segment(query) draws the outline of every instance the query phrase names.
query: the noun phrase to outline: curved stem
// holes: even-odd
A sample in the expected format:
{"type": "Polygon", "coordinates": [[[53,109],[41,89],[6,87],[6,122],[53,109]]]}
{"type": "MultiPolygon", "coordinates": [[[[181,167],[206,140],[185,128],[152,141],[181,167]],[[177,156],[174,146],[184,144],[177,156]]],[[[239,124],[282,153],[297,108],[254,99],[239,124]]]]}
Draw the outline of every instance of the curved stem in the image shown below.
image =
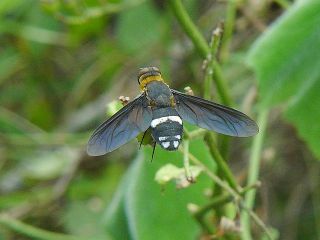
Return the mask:
{"type": "Polygon", "coordinates": [[[64,234],[56,233],[41,229],[35,227],[24,223],[18,220],[12,218],[7,215],[1,213],[0,218],[0,225],[6,226],[6,227],[11,229],[24,235],[34,238],[46,240],[81,240],[82,238],[74,236],[64,234]]]}

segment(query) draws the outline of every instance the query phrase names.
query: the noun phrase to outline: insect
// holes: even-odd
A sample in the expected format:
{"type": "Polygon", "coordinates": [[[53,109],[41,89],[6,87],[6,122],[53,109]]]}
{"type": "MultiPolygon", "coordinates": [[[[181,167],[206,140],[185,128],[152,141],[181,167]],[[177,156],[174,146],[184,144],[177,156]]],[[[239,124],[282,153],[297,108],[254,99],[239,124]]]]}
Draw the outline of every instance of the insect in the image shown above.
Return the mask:
{"type": "Polygon", "coordinates": [[[142,91],[140,95],[126,105],[115,114],[99,126],[92,135],[88,143],[87,150],[88,154],[92,156],[96,156],[105,154],[114,150],[133,139],[139,134],[147,131],[150,127],[152,137],[154,141],[154,149],[157,142],[163,149],[171,151],[177,150],[182,140],[183,134],[183,121],[185,121],[205,129],[212,130],[225,135],[241,137],[247,137],[257,134],[258,130],[257,124],[251,119],[243,113],[233,109],[198,97],[185,94],[172,89],[163,81],[160,70],[156,67],[146,67],[140,69],[138,76],[138,82],[142,91]]]}

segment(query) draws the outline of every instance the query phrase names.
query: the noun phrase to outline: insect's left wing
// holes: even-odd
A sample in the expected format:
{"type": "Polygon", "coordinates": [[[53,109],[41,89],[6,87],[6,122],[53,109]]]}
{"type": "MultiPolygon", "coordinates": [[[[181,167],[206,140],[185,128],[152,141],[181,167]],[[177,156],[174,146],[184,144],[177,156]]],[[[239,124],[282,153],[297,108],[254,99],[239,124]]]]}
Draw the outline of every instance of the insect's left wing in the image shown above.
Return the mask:
{"type": "Polygon", "coordinates": [[[257,134],[259,130],[257,124],[253,120],[243,113],[228,107],[208,101],[199,97],[193,96],[188,95],[174,90],[172,92],[176,101],[176,109],[182,119],[190,123],[198,126],[202,128],[215,131],[219,133],[232,136],[243,137],[251,136],[257,134]]]}
{"type": "Polygon", "coordinates": [[[150,126],[152,119],[152,115],[151,111],[147,105],[147,100],[144,92],[142,94],[131,102],[126,105],[110,118],[104,122],[95,130],[93,134],[89,140],[87,147],[87,153],[92,156],[98,156],[112,151],[136,137],[140,133],[147,130],[150,126]]]}

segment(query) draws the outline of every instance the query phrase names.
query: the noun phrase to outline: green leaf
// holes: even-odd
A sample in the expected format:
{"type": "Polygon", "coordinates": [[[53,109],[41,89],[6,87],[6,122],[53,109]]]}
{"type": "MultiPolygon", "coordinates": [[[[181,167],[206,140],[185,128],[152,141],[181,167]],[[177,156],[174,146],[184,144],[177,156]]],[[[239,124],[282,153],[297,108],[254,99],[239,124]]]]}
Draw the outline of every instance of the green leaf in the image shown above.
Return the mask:
{"type": "Polygon", "coordinates": [[[248,57],[249,63],[254,69],[257,75],[260,87],[261,101],[262,107],[269,107],[279,103],[288,102],[288,107],[286,115],[288,120],[292,122],[297,128],[300,135],[309,145],[315,154],[320,158],[320,128],[316,123],[320,121],[319,104],[320,60],[320,53],[319,49],[320,43],[320,1],[316,0],[308,0],[306,1],[298,1],[278,20],[265,33],[255,44],[251,50],[248,57]]]}
{"type": "Polygon", "coordinates": [[[128,189],[129,181],[133,178],[133,174],[134,164],[132,164],[123,178],[115,194],[114,195],[113,199],[109,205],[103,218],[102,219],[102,223],[105,227],[108,233],[116,240],[121,240],[130,239],[130,235],[128,227],[126,215],[124,207],[125,195],[128,189]]]}
{"type": "Polygon", "coordinates": [[[315,81],[319,80],[320,72],[319,63],[320,65],[320,51],[318,50],[320,45],[320,30],[319,26],[320,20],[320,1],[316,0],[298,1],[286,14],[285,14],[277,21],[262,36],[255,44],[251,50],[249,56],[249,64],[253,66],[257,74],[260,87],[262,103],[269,106],[276,103],[279,103],[290,98],[304,90],[307,87],[311,87],[315,81]]]}
{"type": "Polygon", "coordinates": [[[320,88],[320,81],[317,81],[308,91],[299,98],[299,100],[288,109],[285,115],[288,120],[294,124],[298,128],[298,132],[301,137],[306,140],[309,146],[313,151],[318,158],[320,158],[320,123],[319,125],[320,117],[320,96],[319,92],[320,88]]]}
{"type": "MultiPolygon", "coordinates": [[[[168,163],[172,163],[183,165],[183,157],[181,153],[177,152],[169,152],[158,148],[155,157],[154,161],[150,163],[152,153],[150,148],[146,148],[144,157],[135,162],[134,167],[133,175],[130,181],[126,195],[125,207],[130,231],[132,238],[141,240],[150,239],[150,236],[157,236],[157,239],[195,239],[200,230],[196,222],[187,209],[187,203],[193,203],[201,205],[205,202],[205,198],[203,192],[206,187],[210,187],[211,181],[203,175],[198,178],[196,183],[185,189],[177,191],[174,184],[168,185],[163,189],[155,182],[155,174],[161,166],[168,163]]],[[[194,154],[209,165],[213,163],[202,140],[192,143],[192,149],[194,154]]]]}
{"type": "MultiPolygon", "coordinates": [[[[123,180],[115,196],[113,201],[108,208],[105,221],[107,231],[116,239],[140,239],[138,240],[150,239],[150,236],[157,236],[158,240],[167,239],[195,239],[198,235],[200,231],[197,223],[187,209],[187,204],[192,203],[202,205],[206,200],[203,193],[205,189],[211,187],[211,182],[206,176],[201,174],[197,179],[196,183],[185,189],[177,190],[174,183],[166,185],[164,188],[155,181],[156,172],[164,165],[169,164],[173,164],[183,166],[183,157],[181,153],[177,152],[170,152],[157,148],[153,162],[150,162],[152,151],[150,147],[144,147],[144,154],[140,154],[133,163],[123,180]]],[[[190,151],[202,161],[210,168],[215,168],[214,163],[205,145],[201,139],[190,143],[190,151]]]]}

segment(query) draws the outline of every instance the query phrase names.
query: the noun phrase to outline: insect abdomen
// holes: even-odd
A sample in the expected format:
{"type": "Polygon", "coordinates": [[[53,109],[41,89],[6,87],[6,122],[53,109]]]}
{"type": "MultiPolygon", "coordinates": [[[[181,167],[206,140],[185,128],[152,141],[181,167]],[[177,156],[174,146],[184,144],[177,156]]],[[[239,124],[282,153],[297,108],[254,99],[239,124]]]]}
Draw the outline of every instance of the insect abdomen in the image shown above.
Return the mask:
{"type": "Polygon", "coordinates": [[[170,151],[177,150],[179,146],[182,139],[183,125],[182,121],[180,117],[174,108],[170,107],[160,108],[153,110],[153,119],[151,123],[152,135],[155,141],[163,148],[170,151]]]}

